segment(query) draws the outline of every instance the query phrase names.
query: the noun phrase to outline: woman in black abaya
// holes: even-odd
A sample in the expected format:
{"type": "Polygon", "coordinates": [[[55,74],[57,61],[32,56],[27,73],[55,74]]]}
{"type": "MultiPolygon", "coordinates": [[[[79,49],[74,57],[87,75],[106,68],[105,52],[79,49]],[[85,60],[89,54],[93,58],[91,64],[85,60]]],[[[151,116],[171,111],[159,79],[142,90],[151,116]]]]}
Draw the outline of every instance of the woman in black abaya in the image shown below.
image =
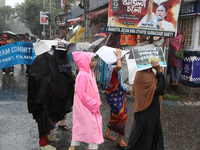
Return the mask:
{"type": "Polygon", "coordinates": [[[34,118],[38,124],[39,136],[40,139],[39,142],[41,149],[55,149],[54,147],[48,144],[48,139],[53,139],[49,131],[55,128],[55,123],[61,120],[65,117],[66,113],[72,112],[73,99],[74,91],[74,80],[72,76],[71,67],[68,56],[66,51],[55,50],[53,47],[54,50],[53,55],[47,52],[42,54],[35,59],[29,70],[28,91],[28,107],[29,113],[32,113],[34,118]]]}
{"type": "Polygon", "coordinates": [[[152,67],[157,71],[157,75],[155,75],[152,71],[152,69],[149,69],[137,72],[131,93],[131,96],[135,95],[135,101],[133,106],[134,108],[134,120],[128,144],[126,150],[164,150],[164,146],[163,139],[162,129],[160,121],[160,108],[162,99],[162,95],[164,95],[165,87],[165,79],[160,66],[158,62],[152,61],[152,67]]]}

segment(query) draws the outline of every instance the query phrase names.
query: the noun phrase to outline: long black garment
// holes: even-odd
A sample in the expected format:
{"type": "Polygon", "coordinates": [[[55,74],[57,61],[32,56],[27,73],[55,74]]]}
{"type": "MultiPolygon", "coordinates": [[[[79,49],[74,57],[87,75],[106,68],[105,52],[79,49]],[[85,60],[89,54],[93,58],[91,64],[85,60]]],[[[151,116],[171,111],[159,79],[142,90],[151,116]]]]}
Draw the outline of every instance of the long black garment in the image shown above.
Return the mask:
{"type": "Polygon", "coordinates": [[[66,114],[67,113],[72,111],[73,100],[74,90],[74,80],[71,75],[71,67],[68,56],[66,51],[57,51],[55,50],[53,55],[51,55],[47,52],[39,56],[38,55],[29,69],[28,90],[28,107],[29,113],[32,113],[34,118],[38,124],[39,133],[39,137],[47,135],[47,131],[55,128],[55,123],[63,119],[66,114]]]}
{"type": "Polygon", "coordinates": [[[163,73],[158,73],[156,77],[157,77],[158,81],[156,90],[151,105],[146,109],[140,112],[134,113],[134,120],[132,128],[129,139],[128,145],[126,149],[127,150],[164,150],[164,146],[162,129],[160,121],[160,112],[159,95],[164,95],[165,87],[165,79],[163,73]]]}

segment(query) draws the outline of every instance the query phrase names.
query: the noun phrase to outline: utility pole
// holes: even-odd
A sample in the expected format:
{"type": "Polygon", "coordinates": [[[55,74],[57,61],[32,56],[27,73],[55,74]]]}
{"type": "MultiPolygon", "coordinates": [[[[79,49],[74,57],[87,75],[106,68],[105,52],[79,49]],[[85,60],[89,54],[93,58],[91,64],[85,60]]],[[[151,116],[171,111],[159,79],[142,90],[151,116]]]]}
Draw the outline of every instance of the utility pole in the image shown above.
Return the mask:
{"type": "MultiPolygon", "coordinates": [[[[45,29],[45,25],[43,25],[43,27],[44,39],[45,41],[45,33],[46,35],[45,29]]],[[[44,0],[43,1],[43,12],[45,12],[45,4],[44,0]]]]}
{"type": "Polygon", "coordinates": [[[89,40],[88,35],[88,31],[89,17],[89,4],[90,0],[84,0],[84,8],[85,22],[84,24],[85,28],[85,42],[88,42],[89,40]]]}
{"type": "Polygon", "coordinates": [[[51,38],[51,0],[50,1],[50,10],[49,14],[50,18],[49,24],[50,32],[50,40],[51,38]]]}
{"type": "Polygon", "coordinates": [[[67,14],[68,16],[67,4],[68,0],[65,0],[65,40],[67,40],[67,33],[68,29],[67,22],[67,14]]]}

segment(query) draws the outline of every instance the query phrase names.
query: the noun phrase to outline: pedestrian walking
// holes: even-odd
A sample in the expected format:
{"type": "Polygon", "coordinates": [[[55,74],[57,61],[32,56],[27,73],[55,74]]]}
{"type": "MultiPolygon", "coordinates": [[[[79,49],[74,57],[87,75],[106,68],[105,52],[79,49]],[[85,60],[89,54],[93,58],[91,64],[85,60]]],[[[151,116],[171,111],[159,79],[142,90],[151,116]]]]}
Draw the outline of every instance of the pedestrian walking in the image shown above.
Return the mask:
{"type": "Polygon", "coordinates": [[[110,117],[107,130],[104,135],[104,138],[114,141],[116,140],[114,137],[110,136],[110,132],[113,131],[117,133],[118,133],[118,137],[117,141],[120,147],[124,147],[128,145],[124,142],[123,137],[125,133],[125,129],[126,123],[128,117],[127,112],[126,94],[128,90],[128,89],[125,83],[124,82],[122,70],[121,71],[122,66],[122,62],[121,55],[122,51],[119,49],[117,49],[115,53],[117,57],[117,61],[116,65],[112,65],[108,66],[106,78],[106,91],[105,93],[107,102],[110,106],[111,110],[110,115],[110,117]]]}
{"type": "Polygon", "coordinates": [[[66,114],[72,111],[73,100],[74,92],[74,81],[71,77],[71,73],[70,64],[67,58],[67,51],[55,50],[57,49],[53,48],[53,55],[51,50],[51,53],[46,52],[36,57],[36,58],[30,67],[29,73],[28,84],[28,107],[29,113],[32,113],[33,117],[36,121],[38,125],[39,135],[39,144],[42,150],[56,150],[56,148],[50,145],[49,145],[48,141],[55,141],[54,136],[50,135],[50,131],[54,129],[56,123],[64,118],[66,114]]]}
{"type": "Polygon", "coordinates": [[[72,138],[71,145],[69,149],[70,150],[75,150],[75,147],[80,145],[80,142],[84,142],[89,143],[88,148],[88,150],[97,150],[98,148],[98,144],[100,144],[104,142],[102,131],[102,117],[100,113],[100,108],[102,104],[100,98],[93,70],[96,64],[94,56],[95,56],[95,54],[91,52],[73,52],[72,54],[75,61],[79,69],[79,72],[76,78],[75,89],[74,99],[73,112],[73,119],[72,138]]]}
{"type": "MultiPolygon", "coordinates": [[[[23,42],[24,40],[24,35],[22,33],[20,36],[21,40],[19,40],[23,42]]],[[[21,64],[21,68],[24,68],[24,64],[21,64]]]]}
{"type": "MultiPolygon", "coordinates": [[[[25,40],[23,41],[28,42],[32,42],[30,41],[30,37],[29,33],[25,33],[24,36],[25,36],[25,40]]],[[[29,69],[31,65],[26,65],[26,72],[24,72],[28,74],[29,73],[29,69]]]]}
{"type": "MultiPolygon", "coordinates": [[[[68,75],[70,76],[70,80],[74,82],[70,82],[73,84],[70,84],[68,88],[70,89],[71,93],[69,96],[69,99],[71,99],[70,102],[73,101],[74,88],[75,78],[74,74],[72,72],[72,68],[70,62],[69,56],[67,55],[65,55],[61,56],[66,58],[64,58],[66,62],[66,64],[64,68],[62,63],[64,62],[57,61],[58,63],[60,73],[65,72],[63,71],[67,71],[68,75]]],[[[70,129],[71,128],[67,126],[65,122],[65,121],[67,118],[67,113],[65,116],[60,122],[58,126],[58,128],[64,131],[69,131],[70,129]]],[[[60,46],[56,49],[66,49],[67,53],[69,49],[69,45],[68,47],[66,46],[62,46],[64,45],[60,46]]],[[[67,104],[66,107],[68,106],[67,104]]]]}
{"type": "Polygon", "coordinates": [[[134,94],[135,95],[135,99],[133,107],[134,107],[134,120],[133,124],[129,138],[128,146],[127,146],[126,150],[164,150],[163,137],[162,129],[160,121],[160,114],[161,108],[162,95],[164,95],[165,89],[165,79],[161,68],[159,64],[159,62],[153,61],[151,63],[153,68],[157,71],[157,75],[150,69],[145,70],[137,72],[135,78],[131,93],[131,98],[134,94]]]}
{"type": "MultiPolygon", "coordinates": [[[[14,72],[14,67],[12,66],[7,68],[1,69],[3,70],[2,74],[5,75],[3,74],[9,73],[9,75],[12,75],[14,72]]],[[[8,38],[6,34],[2,34],[2,41],[0,41],[0,46],[6,45],[11,43],[7,41],[7,37],[8,38]]]]}

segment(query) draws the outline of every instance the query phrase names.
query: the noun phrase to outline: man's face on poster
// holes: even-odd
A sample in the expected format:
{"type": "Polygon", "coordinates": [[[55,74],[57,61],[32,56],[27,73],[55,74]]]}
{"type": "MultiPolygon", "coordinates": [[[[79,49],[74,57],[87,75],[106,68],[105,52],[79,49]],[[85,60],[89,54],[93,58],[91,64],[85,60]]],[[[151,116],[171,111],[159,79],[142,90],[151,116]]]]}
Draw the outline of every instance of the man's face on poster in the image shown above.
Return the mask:
{"type": "Polygon", "coordinates": [[[165,20],[165,19],[167,15],[167,14],[166,10],[164,6],[159,6],[156,10],[156,17],[160,16],[161,17],[161,21],[164,20],[165,20]]]}

